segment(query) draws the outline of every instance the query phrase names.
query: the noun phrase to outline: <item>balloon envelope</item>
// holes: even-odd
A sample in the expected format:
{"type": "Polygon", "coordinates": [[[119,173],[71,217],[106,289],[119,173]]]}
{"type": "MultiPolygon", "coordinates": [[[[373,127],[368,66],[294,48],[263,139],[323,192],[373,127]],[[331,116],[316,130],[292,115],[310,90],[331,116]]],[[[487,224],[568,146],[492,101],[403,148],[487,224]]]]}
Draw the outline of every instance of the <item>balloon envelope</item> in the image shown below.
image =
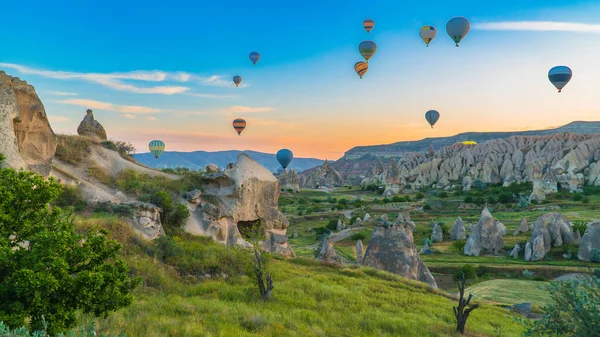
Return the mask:
{"type": "Polygon", "coordinates": [[[281,166],[285,169],[287,168],[287,167],[291,162],[293,158],[293,153],[288,149],[282,149],[277,152],[276,157],[281,166]]]}
{"type": "Polygon", "coordinates": [[[364,19],[363,26],[364,28],[369,34],[372,29],[373,29],[374,25],[374,21],[370,19],[366,19],[365,21],[364,19]]]}
{"type": "Polygon", "coordinates": [[[151,140],[149,144],[149,149],[156,159],[164,152],[165,148],[165,143],[160,140],[151,140]]]}
{"type": "Polygon", "coordinates": [[[360,53],[365,59],[368,62],[371,57],[376,53],[377,47],[374,41],[363,41],[359,44],[358,49],[360,53]]]}
{"type": "Polygon", "coordinates": [[[233,79],[234,84],[235,82],[235,84],[237,88],[242,81],[242,78],[239,76],[234,76],[233,79]]]}
{"type": "Polygon", "coordinates": [[[431,126],[432,129],[434,125],[438,120],[440,116],[439,112],[435,110],[430,110],[426,112],[425,117],[428,122],[431,126]]]}
{"type": "Polygon", "coordinates": [[[562,88],[571,80],[572,76],[572,72],[570,68],[566,66],[555,66],[548,72],[548,77],[550,81],[558,90],[558,92],[561,92],[562,88]]]}
{"type": "Polygon", "coordinates": [[[470,29],[470,23],[466,18],[462,17],[454,17],[447,22],[446,29],[448,34],[456,44],[456,47],[458,47],[461,41],[468,33],[470,29]]]}
{"type": "Polygon", "coordinates": [[[241,132],[245,129],[246,125],[246,121],[245,120],[241,118],[238,118],[234,120],[232,124],[236,132],[238,132],[238,135],[241,135],[241,132]]]}
{"type": "Polygon", "coordinates": [[[421,39],[426,43],[427,47],[435,37],[436,35],[436,31],[435,27],[431,26],[423,26],[420,30],[420,35],[421,39]]]}
{"type": "Polygon", "coordinates": [[[249,57],[251,61],[255,66],[260,59],[260,54],[257,52],[251,52],[249,55],[249,57]]]}
{"type": "Polygon", "coordinates": [[[360,61],[355,63],[354,68],[359,77],[362,78],[364,74],[368,71],[368,63],[363,61],[360,61]]]}

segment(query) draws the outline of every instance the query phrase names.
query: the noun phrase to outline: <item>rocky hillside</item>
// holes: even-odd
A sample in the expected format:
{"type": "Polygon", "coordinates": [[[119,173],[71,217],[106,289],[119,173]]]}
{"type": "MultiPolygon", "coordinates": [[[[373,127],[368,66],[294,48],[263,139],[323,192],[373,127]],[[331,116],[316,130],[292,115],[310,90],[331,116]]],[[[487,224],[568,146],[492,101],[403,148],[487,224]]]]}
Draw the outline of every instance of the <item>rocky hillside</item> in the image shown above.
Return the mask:
{"type": "Polygon", "coordinates": [[[333,167],[330,163],[326,160],[324,164],[315,168],[306,171],[300,172],[299,177],[300,187],[305,188],[334,187],[341,186],[345,185],[342,177],[333,167]]]}
{"type": "Polygon", "coordinates": [[[527,181],[534,183],[534,193],[538,193],[541,201],[544,194],[555,191],[559,188],[576,191],[586,184],[600,186],[600,134],[587,134],[561,133],[544,136],[515,136],[504,139],[496,139],[473,145],[454,144],[436,151],[432,158],[421,153],[409,153],[398,161],[392,159],[386,166],[379,160],[373,166],[362,184],[378,184],[386,186],[386,194],[392,194],[406,189],[415,190],[425,187],[433,187],[442,188],[461,184],[468,189],[474,181],[495,184],[527,181]]]}

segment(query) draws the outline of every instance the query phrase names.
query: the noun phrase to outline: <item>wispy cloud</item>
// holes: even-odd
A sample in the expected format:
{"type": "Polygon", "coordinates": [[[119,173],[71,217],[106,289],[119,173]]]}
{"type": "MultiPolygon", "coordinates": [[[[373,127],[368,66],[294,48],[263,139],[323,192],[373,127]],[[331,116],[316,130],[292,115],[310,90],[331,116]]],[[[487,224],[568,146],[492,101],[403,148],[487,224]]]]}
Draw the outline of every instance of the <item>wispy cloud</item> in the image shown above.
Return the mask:
{"type": "Polygon", "coordinates": [[[62,116],[55,116],[49,115],[48,117],[49,121],[54,123],[59,122],[64,122],[69,121],[69,118],[62,116]]]}
{"type": "Polygon", "coordinates": [[[184,94],[196,97],[207,98],[222,99],[227,98],[231,98],[235,96],[231,95],[220,95],[214,94],[196,93],[189,93],[189,92],[184,94]]]}
{"type": "Polygon", "coordinates": [[[68,92],[54,91],[47,91],[48,94],[59,96],[76,96],[79,94],[75,93],[68,92]]]}
{"type": "Polygon", "coordinates": [[[65,104],[81,106],[87,108],[105,110],[125,113],[128,114],[142,114],[157,113],[165,111],[164,110],[141,106],[115,105],[117,104],[86,99],[68,99],[66,100],[58,100],[57,102],[65,104]]]}
{"type": "Polygon", "coordinates": [[[147,120],[153,121],[157,120],[157,118],[152,116],[146,117],[147,120]]]}
{"type": "MultiPolygon", "coordinates": [[[[206,77],[201,76],[184,72],[169,72],[157,70],[146,71],[140,70],[126,72],[104,73],[90,73],[63,71],[56,71],[37,69],[17,64],[5,63],[0,63],[0,67],[12,69],[24,74],[35,75],[55,79],[67,80],[71,79],[82,80],[94,83],[116,90],[120,91],[144,94],[159,94],[170,95],[183,93],[189,91],[190,87],[177,85],[153,86],[148,87],[125,83],[125,81],[152,82],[161,82],[170,81],[183,83],[196,82],[205,86],[216,86],[220,87],[231,86],[232,82],[227,80],[224,76],[213,75],[206,77]]],[[[207,94],[201,97],[210,98],[217,98],[207,94]]]]}
{"type": "Polygon", "coordinates": [[[122,116],[129,119],[135,119],[136,117],[135,115],[131,114],[123,114],[122,116]]]}
{"type": "Polygon", "coordinates": [[[259,107],[239,106],[231,106],[224,109],[223,110],[223,111],[231,113],[249,113],[266,112],[273,111],[274,109],[270,107],[259,107]]]}
{"type": "Polygon", "coordinates": [[[516,31],[556,31],[569,32],[600,33],[600,24],[593,24],[575,23],[565,22],[543,21],[506,21],[502,22],[485,22],[472,25],[474,29],[487,30],[516,31]]]}

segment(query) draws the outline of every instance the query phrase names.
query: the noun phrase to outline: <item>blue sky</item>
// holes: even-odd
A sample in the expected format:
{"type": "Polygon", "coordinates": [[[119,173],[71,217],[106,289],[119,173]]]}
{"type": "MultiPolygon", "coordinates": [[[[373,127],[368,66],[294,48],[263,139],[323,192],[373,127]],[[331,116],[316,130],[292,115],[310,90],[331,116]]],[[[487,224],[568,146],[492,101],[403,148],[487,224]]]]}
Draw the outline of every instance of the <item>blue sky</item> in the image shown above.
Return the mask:
{"type": "Polygon", "coordinates": [[[201,150],[248,149],[271,152],[287,146],[297,155],[336,159],[352,146],[386,143],[470,131],[511,130],[549,127],[573,121],[598,119],[595,86],[600,74],[593,66],[600,55],[600,5],[597,1],[510,1],[494,2],[472,1],[427,1],[427,5],[417,2],[383,1],[370,2],[346,1],[263,2],[133,1],[33,1],[3,3],[2,51],[0,55],[0,68],[35,85],[57,133],[74,133],[87,108],[92,108],[111,138],[131,141],[143,153],[150,139],[164,139],[168,150],[201,150]],[[360,81],[351,66],[361,58],[356,49],[361,40],[373,39],[379,47],[364,78],[360,81]],[[457,49],[445,32],[445,24],[454,15],[470,19],[472,29],[457,49]],[[572,81],[559,96],[546,77],[548,69],[559,64],[569,65],[575,73],[572,81]],[[421,25],[435,25],[438,33],[428,49],[417,36],[421,25]],[[442,116],[432,131],[422,116],[429,109],[438,109],[442,116]],[[237,116],[247,119],[248,127],[239,138],[229,123],[237,116]],[[260,51],[262,60],[254,68],[247,57],[250,51],[260,51]],[[368,36],[361,24],[366,17],[375,20],[375,27],[368,36]],[[235,74],[244,78],[239,89],[230,80],[235,74]],[[562,26],[558,23],[584,24],[562,26]]]}

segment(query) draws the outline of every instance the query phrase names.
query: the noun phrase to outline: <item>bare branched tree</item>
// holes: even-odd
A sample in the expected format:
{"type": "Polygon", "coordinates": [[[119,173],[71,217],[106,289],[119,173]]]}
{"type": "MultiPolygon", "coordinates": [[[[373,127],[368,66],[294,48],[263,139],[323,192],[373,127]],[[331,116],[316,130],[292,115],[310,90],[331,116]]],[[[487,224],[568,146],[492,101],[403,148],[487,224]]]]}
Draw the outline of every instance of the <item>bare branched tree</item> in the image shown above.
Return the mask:
{"type": "Polygon", "coordinates": [[[465,325],[469,316],[472,311],[479,307],[479,304],[470,305],[473,295],[471,293],[465,301],[464,294],[466,279],[463,271],[460,278],[453,278],[459,289],[459,294],[460,294],[458,306],[453,307],[454,314],[457,321],[457,326],[456,331],[462,334],[464,334],[465,325]]]}

